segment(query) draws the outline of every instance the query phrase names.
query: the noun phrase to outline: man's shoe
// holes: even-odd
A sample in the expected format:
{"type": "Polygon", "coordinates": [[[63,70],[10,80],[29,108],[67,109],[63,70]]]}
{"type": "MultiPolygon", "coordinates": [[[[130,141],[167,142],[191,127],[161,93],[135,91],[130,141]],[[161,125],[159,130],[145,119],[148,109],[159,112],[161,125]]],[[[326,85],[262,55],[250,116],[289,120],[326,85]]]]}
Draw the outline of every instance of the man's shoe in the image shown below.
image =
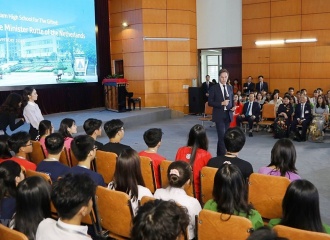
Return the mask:
{"type": "Polygon", "coordinates": [[[249,137],[253,137],[253,133],[251,132],[249,132],[249,137]]]}

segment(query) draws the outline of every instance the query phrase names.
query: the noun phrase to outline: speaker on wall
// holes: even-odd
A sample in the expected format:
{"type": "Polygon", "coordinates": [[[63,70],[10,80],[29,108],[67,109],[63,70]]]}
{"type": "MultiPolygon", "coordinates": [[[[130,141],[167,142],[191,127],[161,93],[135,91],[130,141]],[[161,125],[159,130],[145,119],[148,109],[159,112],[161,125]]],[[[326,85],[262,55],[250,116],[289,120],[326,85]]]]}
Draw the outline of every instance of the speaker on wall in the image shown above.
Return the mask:
{"type": "Polygon", "coordinates": [[[203,113],[205,104],[203,100],[202,93],[202,91],[200,87],[189,87],[188,91],[189,99],[189,113],[196,114],[198,114],[203,113]]]}

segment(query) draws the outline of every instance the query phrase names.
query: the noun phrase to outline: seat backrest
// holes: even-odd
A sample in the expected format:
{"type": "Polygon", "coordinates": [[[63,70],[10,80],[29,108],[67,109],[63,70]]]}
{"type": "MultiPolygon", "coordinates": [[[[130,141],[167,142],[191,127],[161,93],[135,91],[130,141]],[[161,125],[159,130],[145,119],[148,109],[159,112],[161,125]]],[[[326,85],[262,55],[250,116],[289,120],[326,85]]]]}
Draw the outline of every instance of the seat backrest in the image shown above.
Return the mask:
{"type": "Polygon", "coordinates": [[[111,152],[107,152],[98,150],[96,152],[95,164],[96,163],[97,172],[102,175],[105,182],[107,184],[113,180],[113,178],[115,170],[117,158],[117,154],[111,152]]]}
{"type": "Polygon", "coordinates": [[[330,240],[330,236],[329,234],[316,232],[309,231],[293,228],[281,225],[277,225],[272,228],[276,231],[279,237],[283,237],[292,240],[330,240]]]}
{"type": "Polygon", "coordinates": [[[110,236],[119,236],[123,237],[130,238],[130,233],[132,225],[132,211],[131,202],[129,196],[125,193],[118,191],[108,189],[104,187],[98,186],[96,192],[96,202],[98,210],[98,215],[100,216],[101,226],[110,232],[110,236]]]}
{"type": "Polygon", "coordinates": [[[250,220],[244,217],[232,215],[223,214],[216,212],[208,210],[203,209],[199,214],[198,219],[198,224],[197,229],[198,235],[198,239],[217,240],[240,239],[247,239],[249,236],[252,228],[252,224],[250,220]]]}
{"type": "Polygon", "coordinates": [[[282,201],[284,197],[287,188],[290,183],[289,179],[284,177],[274,176],[256,173],[252,173],[249,178],[249,183],[248,200],[261,215],[262,217],[267,219],[278,218],[282,218],[282,201]]]}
{"type": "Polygon", "coordinates": [[[46,180],[48,183],[52,184],[52,181],[49,175],[45,173],[41,172],[39,172],[31,170],[27,169],[29,170],[26,170],[26,177],[37,176],[39,176],[46,180]]]}
{"type": "Polygon", "coordinates": [[[29,157],[30,161],[36,164],[37,165],[46,158],[44,151],[40,142],[38,141],[32,141],[31,140],[33,149],[31,153],[29,153],[29,157]]]}
{"type": "Polygon", "coordinates": [[[66,148],[64,148],[61,153],[59,160],[59,162],[60,162],[65,165],[69,167],[71,167],[71,163],[70,156],[68,156],[68,152],[66,148]]]}
{"type": "Polygon", "coordinates": [[[200,173],[200,183],[201,195],[200,197],[202,205],[203,205],[209,200],[213,198],[213,195],[214,177],[218,169],[217,168],[209,167],[203,167],[200,173]]]}
{"type": "Polygon", "coordinates": [[[265,119],[275,119],[276,117],[276,111],[275,104],[264,104],[262,110],[262,118],[265,119]]]}
{"type": "Polygon", "coordinates": [[[144,205],[146,202],[157,200],[153,197],[145,196],[143,196],[140,201],[140,206],[144,205]]]}
{"type": "Polygon", "coordinates": [[[153,164],[152,160],[148,157],[144,156],[140,156],[140,160],[142,176],[145,183],[145,187],[147,187],[153,194],[156,190],[156,186],[155,177],[154,171],[153,164]]]}
{"type": "Polygon", "coordinates": [[[205,108],[204,113],[207,115],[212,115],[213,107],[209,106],[207,101],[205,104],[205,108]]]}
{"type": "Polygon", "coordinates": [[[6,240],[28,240],[28,237],[22,233],[15,230],[9,228],[1,224],[0,225],[0,233],[1,239],[6,240]]]}
{"type": "MultiPolygon", "coordinates": [[[[168,187],[169,183],[168,182],[167,173],[169,165],[173,162],[169,160],[162,160],[160,164],[160,171],[161,183],[161,187],[164,188],[168,187]]],[[[192,182],[191,184],[186,186],[184,190],[186,191],[187,195],[188,195],[192,197],[196,197],[194,195],[194,185],[192,182]]]]}
{"type": "Polygon", "coordinates": [[[71,149],[71,147],[69,151],[70,155],[71,163],[71,167],[77,166],[79,161],[77,159],[71,149]]]}

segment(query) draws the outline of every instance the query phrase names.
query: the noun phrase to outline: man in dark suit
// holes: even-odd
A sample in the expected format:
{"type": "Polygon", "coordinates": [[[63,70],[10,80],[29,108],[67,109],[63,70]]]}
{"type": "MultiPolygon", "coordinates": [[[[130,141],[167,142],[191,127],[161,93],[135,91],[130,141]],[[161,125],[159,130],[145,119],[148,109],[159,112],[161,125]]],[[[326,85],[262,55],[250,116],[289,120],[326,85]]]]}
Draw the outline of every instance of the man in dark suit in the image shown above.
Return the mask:
{"type": "Polygon", "coordinates": [[[260,107],[259,103],[254,101],[255,97],[253,92],[252,91],[249,95],[249,101],[244,104],[243,110],[242,114],[237,117],[237,125],[240,126],[243,121],[248,121],[249,127],[249,137],[253,137],[253,123],[259,121],[260,111],[260,107]]]}
{"type": "Polygon", "coordinates": [[[293,137],[293,140],[302,141],[306,141],[306,133],[311,121],[313,117],[310,104],[307,103],[307,98],[305,95],[301,95],[300,99],[300,103],[296,105],[295,110],[294,116],[293,120],[291,124],[291,133],[292,131],[291,137],[293,137]],[[297,125],[301,125],[302,127],[302,132],[300,135],[297,125]]]}
{"type": "Polygon", "coordinates": [[[258,76],[259,83],[256,84],[256,90],[257,92],[261,92],[263,90],[266,92],[268,92],[268,86],[267,82],[264,82],[264,78],[261,74],[260,76],[258,76]]]}
{"type": "Polygon", "coordinates": [[[249,95],[251,91],[252,92],[253,92],[255,88],[255,84],[251,81],[254,79],[250,76],[249,76],[246,83],[243,84],[243,90],[245,94],[249,95]]]}
{"type": "Polygon", "coordinates": [[[213,120],[216,124],[216,126],[218,137],[217,152],[217,156],[222,156],[226,154],[226,150],[224,142],[224,136],[226,131],[229,127],[231,120],[232,122],[233,116],[234,107],[233,100],[233,91],[231,86],[226,84],[229,76],[229,72],[225,69],[221,69],[219,72],[219,83],[215,85],[210,89],[209,94],[208,102],[209,106],[213,107],[213,120]]]}
{"type": "Polygon", "coordinates": [[[210,81],[210,76],[208,75],[206,75],[205,79],[206,81],[202,83],[202,87],[201,85],[202,90],[202,94],[204,103],[208,101],[209,91],[209,89],[215,84],[210,81]]]}

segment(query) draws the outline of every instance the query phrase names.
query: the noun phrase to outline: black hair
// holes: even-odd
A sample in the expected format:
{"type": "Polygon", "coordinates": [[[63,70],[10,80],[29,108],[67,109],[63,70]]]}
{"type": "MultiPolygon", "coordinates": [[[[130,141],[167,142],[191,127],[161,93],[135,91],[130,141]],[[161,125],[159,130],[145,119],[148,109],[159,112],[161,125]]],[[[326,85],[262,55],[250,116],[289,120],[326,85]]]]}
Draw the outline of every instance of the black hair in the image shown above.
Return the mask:
{"type": "Polygon", "coordinates": [[[76,122],[73,119],[69,118],[65,118],[61,121],[60,126],[58,132],[65,138],[70,137],[68,138],[72,138],[73,137],[69,131],[67,129],[72,127],[72,125],[76,122]]]}
{"type": "Polygon", "coordinates": [[[16,182],[15,178],[20,176],[21,171],[21,166],[17,163],[11,160],[7,160],[1,163],[0,164],[0,200],[1,200],[5,197],[15,197],[16,195],[17,190],[16,186],[16,182]]]}
{"type": "Polygon", "coordinates": [[[109,139],[114,138],[118,132],[119,131],[120,131],[124,124],[120,119],[114,119],[109,121],[104,124],[104,129],[109,139]]]}
{"type": "Polygon", "coordinates": [[[85,132],[86,132],[86,134],[91,136],[96,130],[100,129],[101,125],[102,125],[102,121],[97,119],[92,118],[88,118],[90,119],[87,119],[84,123],[83,127],[85,132]]]}
{"type": "Polygon", "coordinates": [[[45,138],[45,146],[49,154],[59,154],[63,149],[64,143],[64,139],[62,135],[58,133],[53,133],[49,135],[45,138]]]}
{"type": "Polygon", "coordinates": [[[294,88],[293,87],[289,87],[288,89],[289,91],[292,90],[294,91],[294,88]]]}
{"type": "Polygon", "coordinates": [[[124,149],[120,154],[117,159],[114,175],[114,180],[115,190],[119,191],[124,192],[131,195],[131,199],[136,200],[138,199],[138,185],[145,186],[141,171],[140,162],[140,158],[138,154],[135,150],[131,149],[124,149]]]}
{"type": "Polygon", "coordinates": [[[158,128],[152,128],[143,133],[143,138],[147,146],[152,148],[157,146],[158,143],[161,142],[162,136],[162,129],[158,128]]]}
{"type": "Polygon", "coordinates": [[[27,104],[29,100],[29,96],[28,98],[29,94],[31,97],[32,92],[36,89],[33,87],[25,87],[23,90],[23,94],[22,107],[24,108],[27,104]]]}
{"type": "Polygon", "coordinates": [[[94,148],[95,141],[91,136],[87,135],[78,135],[80,136],[76,136],[71,143],[71,149],[74,155],[78,161],[85,161],[88,156],[88,155],[94,148]]]}
{"type": "Polygon", "coordinates": [[[241,151],[241,150],[245,144],[246,139],[244,134],[240,127],[233,127],[235,128],[230,128],[225,132],[224,141],[225,146],[227,151],[230,152],[237,152],[241,151]]]}
{"type": "Polygon", "coordinates": [[[133,227],[131,233],[131,240],[173,240],[180,239],[177,237],[183,236],[184,239],[187,240],[188,238],[186,229],[189,224],[189,216],[186,208],[178,205],[173,201],[165,201],[156,199],[158,200],[153,201],[149,201],[139,208],[136,215],[133,220],[133,227]]]}
{"type": "Polygon", "coordinates": [[[47,132],[48,129],[50,134],[51,133],[52,127],[51,121],[47,120],[42,120],[39,124],[39,129],[38,127],[39,133],[40,136],[44,136],[47,132]]]}
{"type": "Polygon", "coordinates": [[[263,226],[259,228],[251,233],[251,235],[246,239],[249,240],[288,240],[287,238],[279,237],[275,231],[269,227],[267,226],[263,226]]]}
{"type": "Polygon", "coordinates": [[[26,146],[26,145],[31,139],[31,137],[29,133],[23,131],[19,131],[19,132],[12,134],[8,140],[8,145],[10,149],[16,153],[18,153],[20,148],[26,146]]]}
{"type": "Polygon", "coordinates": [[[171,186],[172,187],[181,188],[188,180],[192,180],[192,170],[190,164],[186,162],[182,161],[173,161],[169,166],[167,171],[167,175],[170,187],[171,186]]]}
{"type": "Polygon", "coordinates": [[[0,112],[15,113],[13,114],[18,115],[20,112],[20,108],[19,103],[23,102],[22,101],[22,96],[16,93],[10,93],[7,97],[5,101],[1,106],[0,108],[0,112]]]}
{"type": "Polygon", "coordinates": [[[192,149],[190,159],[190,163],[193,167],[194,162],[196,157],[197,151],[199,148],[207,151],[208,149],[208,138],[207,138],[205,129],[202,125],[198,124],[195,124],[191,129],[189,133],[187,144],[187,146],[192,147],[192,149]]]}
{"type": "Polygon", "coordinates": [[[9,136],[5,135],[0,135],[0,159],[4,159],[11,158],[12,156],[9,149],[8,142],[9,136]]]}
{"type": "Polygon", "coordinates": [[[286,93],[283,98],[283,99],[286,98],[290,101],[291,100],[291,96],[290,95],[286,93]]]}
{"type": "Polygon", "coordinates": [[[287,172],[290,172],[297,173],[297,170],[295,166],[296,158],[296,151],[294,145],[291,140],[287,139],[288,138],[284,138],[278,140],[273,147],[271,151],[271,163],[267,167],[274,166],[280,171],[281,175],[281,176],[285,176],[287,172]]]}
{"type": "Polygon", "coordinates": [[[53,183],[52,188],[51,195],[51,199],[57,211],[59,216],[63,219],[72,219],[79,211],[83,206],[88,206],[89,202],[95,194],[96,190],[96,185],[89,175],[85,174],[66,174],[64,177],[60,178],[55,182],[53,183]]]}
{"type": "Polygon", "coordinates": [[[258,78],[259,80],[260,77],[264,78],[264,76],[263,75],[259,75],[258,78]]]}
{"type": "Polygon", "coordinates": [[[217,208],[218,212],[226,214],[232,215],[236,212],[240,213],[241,212],[245,213],[247,218],[250,213],[252,206],[248,203],[247,196],[247,187],[242,174],[238,167],[232,164],[223,164],[218,170],[215,175],[214,179],[213,196],[214,200],[217,204],[217,208]]]}
{"type": "Polygon", "coordinates": [[[50,195],[51,187],[49,183],[40,176],[31,176],[20,182],[17,188],[16,205],[16,213],[14,218],[15,222],[15,229],[20,232],[24,233],[28,238],[30,240],[34,240],[39,223],[44,219],[51,216],[50,203],[50,195]]]}
{"type": "Polygon", "coordinates": [[[220,76],[222,72],[223,74],[224,72],[227,73],[227,74],[229,78],[229,71],[226,69],[224,68],[220,70],[218,76],[220,76]]]}
{"type": "Polygon", "coordinates": [[[291,182],[286,191],[282,204],[282,211],[283,216],[280,224],[290,227],[310,231],[320,232],[324,232],[322,224],[320,215],[319,202],[319,196],[317,188],[310,182],[306,180],[299,179],[291,182]]]}

